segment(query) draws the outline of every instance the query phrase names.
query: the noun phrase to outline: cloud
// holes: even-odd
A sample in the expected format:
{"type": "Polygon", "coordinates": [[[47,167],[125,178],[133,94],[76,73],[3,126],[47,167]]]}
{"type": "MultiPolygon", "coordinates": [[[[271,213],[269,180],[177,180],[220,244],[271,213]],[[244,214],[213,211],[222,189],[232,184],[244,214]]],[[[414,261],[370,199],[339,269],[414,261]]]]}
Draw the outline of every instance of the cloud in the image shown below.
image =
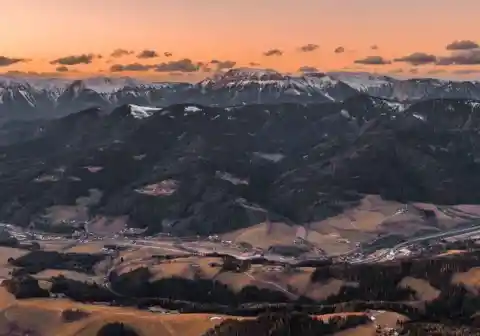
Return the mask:
{"type": "Polygon", "coordinates": [[[342,46],[340,46],[334,49],[334,53],[340,54],[338,53],[343,53],[345,52],[345,48],[342,46]]]}
{"type": "Polygon", "coordinates": [[[117,49],[116,49],[109,55],[114,58],[119,58],[125,56],[130,55],[134,53],[134,51],[119,48],[117,49]]]}
{"type": "Polygon", "coordinates": [[[446,46],[446,50],[467,50],[476,49],[480,47],[477,43],[471,40],[456,40],[446,46]]]}
{"type": "Polygon", "coordinates": [[[164,52],[164,56],[167,57],[171,57],[173,54],[170,52],[164,52]]]}
{"type": "Polygon", "coordinates": [[[2,56],[0,56],[0,67],[3,67],[11,65],[16,63],[25,62],[29,61],[30,60],[19,58],[13,58],[2,56]]]}
{"type": "Polygon", "coordinates": [[[124,64],[126,65],[120,64],[115,64],[110,67],[110,71],[113,72],[135,71],[147,71],[153,68],[155,66],[153,65],[149,65],[137,63],[133,63],[131,64],[124,64]]]}
{"type": "Polygon", "coordinates": [[[319,48],[319,45],[315,44],[308,44],[301,46],[299,49],[299,51],[304,52],[310,52],[314,51],[319,48]]]}
{"type": "Polygon", "coordinates": [[[369,48],[372,50],[378,50],[379,49],[378,45],[373,45],[369,48]]]}
{"type": "Polygon", "coordinates": [[[368,56],[367,58],[355,60],[354,63],[358,64],[371,65],[382,65],[389,64],[392,62],[388,60],[387,60],[380,56],[368,56]]]}
{"type": "Polygon", "coordinates": [[[230,69],[234,67],[237,63],[238,62],[228,60],[222,61],[214,59],[210,61],[210,64],[212,64],[216,65],[217,70],[228,69],[230,69]]]}
{"type": "Polygon", "coordinates": [[[199,70],[203,66],[202,62],[193,63],[191,59],[186,58],[176,61],[166,62],[154,65],[153,67],[154,71],[159,72],[195,72],[199,70]]]}
{"type": "Polygon", "coordinates": [[[169,75],[175,77],[179,77],[184,75],[183,73],[179,72],[170,72],[169,75]]]}
{"type": "Polygon", "coordinates": [[[69,68],[65,66],[58,66],[56,69],[57,72],[68,72],[69,70],[69,68]]]}
{"type": "Polygon", "coordinates": [[[403,69],[399,68],[391,70],[388,72],[391,74],[396,74],[403,73],[403,69]]]}
{"type": "Polygon", "coordinates": [[[260,66],[260,63],[255,62],[251,62],[250,61],[249,66],[253,67],[260,66]]]}
{"type": "Polygon", "coordinates": [[[298,69],[298,72],[309,73],[313,72],[317,72],[319,71],[318,68],[311,66],[303,66],[298,69]]]}
{"type": "Polygon", "coordinates": [[[480,69],[461,69],[453,71],[453,73],[461,75],[475,74],[480,73],[480,69]]]}
{"type": "Polygon", "coordinates": [[[412,68],[408,71],[412,74],[418,74],[418,69],[416,68],[412,68]]]}
{"type": "Polygon", "coordinates": [[[438,65],[480,65],[480,49],[474,49],[472,50],[463,51],[452,54],[451,56],[442,57],[436,61],[438,65]]]}
{"type": "Polygon", "coordinates": [[[56,59],[50,62],[50,64],[70,65],[85,64],[90,64],[96,56],[93,54],[83,54],[81,55],[72,55],[56,59]]]}
{"type": "MultiPolygon", "coordinates": [[[[15,70],[11,70],[4,73],[4,74],[14,76],[41,76],[48,73],[42,73],[31,71],[26,72],[22,71],[15,70]]],[[[49,72],[48,74],[50,74],[49,72]]]]}
{"type": "Polygon", "coordinates": [[[263,55],[268,57],[271,56],[281,56],[283,55],[283,51],[278,49],[271,49],[263,53],[263,55]]]}
{"type": "Polygon", "coordinates": [[[395,62],[403,62],[408,63],[415,66],[428,64],[437,62],[437,57],[434,55],[421,52],[416,52],[409,55],[399,58],[394,59],[395,62]]]}
{"type": "Polygon", "coordinates": [[[142,59],[155,58],[159,56],[157,52],[153,50],[148,50],[146,49],[142,51],[137,55],[137,59],[138,58],[142,59]]]}
{"type": "Polygon", "coordinates": [[[447,72],[443,69],[434,69],[430,70],[426,73],[429,74],[438,74],[447,72]]]}

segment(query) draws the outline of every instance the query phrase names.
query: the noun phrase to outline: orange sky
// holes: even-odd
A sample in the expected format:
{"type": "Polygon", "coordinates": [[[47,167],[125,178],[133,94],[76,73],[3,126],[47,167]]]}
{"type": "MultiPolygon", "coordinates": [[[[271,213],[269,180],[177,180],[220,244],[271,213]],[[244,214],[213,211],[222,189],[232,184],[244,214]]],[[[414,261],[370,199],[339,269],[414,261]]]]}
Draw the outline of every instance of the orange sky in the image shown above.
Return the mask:
{"type": "MultiPolygon", "coordinates": [[[[479,72],[469,74],[470,79],[480,77],[480,65],[414,66],[398,62],[388,65],[367,66],[355,64],[354,60],[372,56],[381,56],[387,59],[399,58],[415,52],[423,52],[445,57],[452,53],[444,47],[455,40],[468,40],[480,42],[479,0],[301,0],[60,0],[16,0],[3,3],[0,24],[0,56],[12,58],[26,58],[32,60],[0,68],[1,72],[14,71],[32,71],[44,73],[54,73],[57,66],[48,63],[54,59],[66,56],[91,53],[104,56],[87,65],[69,66],[69,76],[81,76],[101,73],[109,74],[110,65],[131,63],[154,64],[188,58],[195,62],[207,62],[213,59],[236,61],[238,66],[245,66],[252,62],[259,63],[259,67],[267,67],[294,73],[300,66],[312,66],[322,70],[334,70],[350,68],[386,73],[398,69],[411,76],[410,70],[416,67],[419,75],[426,75],[433,70],[444,69],[442,76],[460,77],[457,70],[473,70],[479,72]],[[145,49],[157,50],[161,57],[148,60],[137,59],[134,55],[113,59],[108,55],[116,48],[138,51],[145,49]],[[311,52],[299,52],[297,48],[307,44],[318,44],[319,48],[311,52]],[[262,54],[270,49],[283,50],[283,55],[266,57],[262,54]],[[332,51],[341,45],[347,50],[341,55],[332,51]],[[168,58],[162,55],[169,51],[174,55],[168,58]],[[371,50],[371,45],[378,45],[378,50],[371,50]]],[[[207,75],[202,73],[172,77],[169,73],[145,72],[124,72],[120,75],[146,76],[158,79],[196,80],[207,75]]]]}

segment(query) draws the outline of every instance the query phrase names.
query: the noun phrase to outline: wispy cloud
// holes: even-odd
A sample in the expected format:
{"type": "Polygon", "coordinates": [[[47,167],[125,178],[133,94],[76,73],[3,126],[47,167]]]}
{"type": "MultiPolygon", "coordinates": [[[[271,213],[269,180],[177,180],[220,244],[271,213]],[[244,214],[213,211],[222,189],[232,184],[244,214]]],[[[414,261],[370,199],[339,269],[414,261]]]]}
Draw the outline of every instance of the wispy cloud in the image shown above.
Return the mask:
{"type": "Polygon", "coordinates": [[[368,56],[365,58],[356,60],[353,62],[357,64],[372,65],[382,65],[391,64],[391,61],[388,60],[383,58],[382,56],[368,56]]]}
{"type": "Polygon", "coordinates": [[[16,58],[12,58],[4,56],[0,56],[0,67],[4,67],[9,66],[13,64],[24,62],[28,62],[29,60],[30,59],[16,58]]]}
{"type": "Polygon", "coordinates": [[[468,50],[475,49],[479,48],[479,44],[471,40],[456,40],[458,41],[454,41],[446,46],[446,49],[449,50],[468,50]]]}
{"type": "Polygon", "coordinates": [[[403,62],[408,63],[415,66],[428,64],[437,62],[437,58],[435,55],[429,54],[422,52],[416,52],[409,55],[394,59],[395,62],[403,62]]]}
{"type": "Polygon", "coordinates": [[[91,64],[96,55],[92,54],[83,54],[81,55],[72,55],[59,58],[51,61],[50,64],[70,65],[85,64],[91,64]]]}
{"type": "Polygon", "coordinates": [[[124,56],[131,55],[135,52],[131,50],[128,50],[119,48],[117,49],[116,49],[109,55],[114,58],[119,58],[124,56]]]}
{"type": "Polygon", "coordinates": [[[137,58],[142,59],[144,59],[155,58],[159,56],[157,52],[154,50],[150,50],[146,49],[142,51],[137,55],[137,58]]]}
{"type": "Polygon", "coordinates": [[[278,49],[271,49],[263,53],[263,55],[268,57],[273,56],[281,56],[283,55],[283,51],[278,49]]]}
{"type": "Polygon", "coordinates": [[[319,45],[315,44],[307,44],[298,48],[300,52],[311,52],[317,50],[319,47],[319,45]]]}

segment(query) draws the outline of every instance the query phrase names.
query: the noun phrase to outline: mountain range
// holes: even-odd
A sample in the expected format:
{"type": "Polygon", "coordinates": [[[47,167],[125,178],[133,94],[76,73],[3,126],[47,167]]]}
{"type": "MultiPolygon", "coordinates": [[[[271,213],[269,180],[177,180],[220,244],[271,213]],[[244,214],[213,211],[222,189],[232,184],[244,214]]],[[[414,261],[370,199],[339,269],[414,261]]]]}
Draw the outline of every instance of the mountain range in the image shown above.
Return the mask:
{"type": "Polygon", "coordinates": [[[273,70],[238,68],[216,74],[198,83],[150,83],[126,77],[117,78],[99,77],[77,80],[58,79],[53,78],[0,76],[0,123],[12,120],[25,120],[57,118],[82,110],[94,107],[110,109],[126,104],[131,104],[164,107],[174,104],[188,103],[223,107],[254,104],[287,103],[318,103],[343,101],[356,95],[365,94],[398,102],[409,103],[443,98],[480,100],[480,82],[466,81],[450,81],[426,78],[401,80],[390,77],[366,73],[339,72],[323,73],[306,73],[301,76],[285,75],[273,70]]]}
{"type": "MultiPolygon", "coordinates": [[[[0,156],[0,221],[24,225],[47,223],[63,218],[85,221],[118,220],[131,226],[147,228],[151,231],[185,235],[218,233],[246,227],[265,220],[265,216],[301,224],[330,217],[356,204],[366,194],[380,195],[384,198],[404,202],[417,201],[440,204],[478,203],[480,195],[480,101],[469,99],[434,99],[403,103],[358,93],[339,102],[258,104],[223,107],[186,103],[160,107],[148,107],[135,104],[125,104],[111,111],[106,108],[89,108],[58,119],[6,123],[0,130],[0,156]]],[[[228,79],[226,83],[205,81],[197,85],[208,90],[216,89],[215,82],[227,97],[240,89],[225,90],[228,85],[241,85],[228,79]]],[[[268,75],[260,81],[279,83],[268,75]]]]}

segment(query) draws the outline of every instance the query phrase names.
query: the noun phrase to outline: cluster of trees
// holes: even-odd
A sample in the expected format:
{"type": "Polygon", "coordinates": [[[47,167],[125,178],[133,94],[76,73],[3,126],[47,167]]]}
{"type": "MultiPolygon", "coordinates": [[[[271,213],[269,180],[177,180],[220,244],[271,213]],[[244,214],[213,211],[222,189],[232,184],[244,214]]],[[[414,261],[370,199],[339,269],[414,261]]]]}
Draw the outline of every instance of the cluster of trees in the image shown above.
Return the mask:
{"type": "Polygon", "coordinates": [[[369,322],[368,316],[355,316],[335,317],[331,318],[326,322],[301,313],[281,312],[283,313],[269,313],[263,314],[252,320],[227,320],[207,331],[203,336],[248,336],[253,335],[290,336],[297,335],[312,336],[330,334],[358,326],[369,322]]]}
{"type": "Polygon", "coordinates": [[[62,253],[55,251],[32,250],[31,252],[15,259],[9,257],[8,262],[12,265],[21,268],[22,273],[34,274],[42,271],[48,269],[69,270],[81,272],[89,274],[93,274],[95,264],[104,259],[106,255],[100,254],[76,253],[62,253]]]}

